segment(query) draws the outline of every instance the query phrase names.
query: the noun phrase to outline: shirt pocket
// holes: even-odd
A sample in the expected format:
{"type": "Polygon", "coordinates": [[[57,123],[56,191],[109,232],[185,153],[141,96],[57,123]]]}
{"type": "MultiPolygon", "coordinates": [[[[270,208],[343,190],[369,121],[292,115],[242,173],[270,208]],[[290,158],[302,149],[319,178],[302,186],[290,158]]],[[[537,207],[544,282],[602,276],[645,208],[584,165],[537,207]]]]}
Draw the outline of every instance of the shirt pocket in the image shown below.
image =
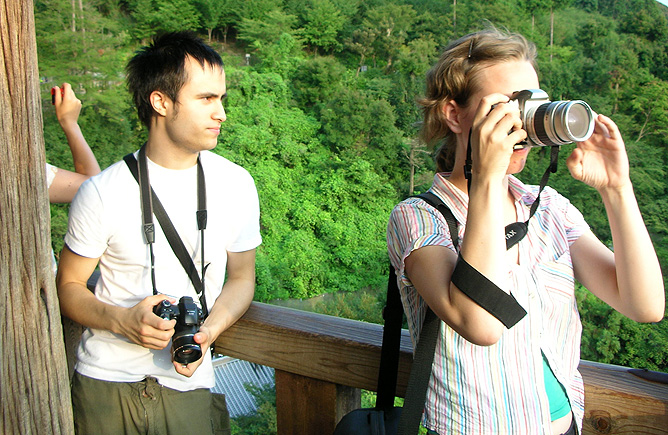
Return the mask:
{"type": "Polygon", "coordinates": [[[537,266],[536,273],[539,286],[538,292],[541,304],[541,312],[555,323],[559,323],[559,318],[570,317],[570,313],[574,311],[575,297],[575,284],[574,275],[570,251],[566,251],[554,260],[541,262],[537,266]]]}

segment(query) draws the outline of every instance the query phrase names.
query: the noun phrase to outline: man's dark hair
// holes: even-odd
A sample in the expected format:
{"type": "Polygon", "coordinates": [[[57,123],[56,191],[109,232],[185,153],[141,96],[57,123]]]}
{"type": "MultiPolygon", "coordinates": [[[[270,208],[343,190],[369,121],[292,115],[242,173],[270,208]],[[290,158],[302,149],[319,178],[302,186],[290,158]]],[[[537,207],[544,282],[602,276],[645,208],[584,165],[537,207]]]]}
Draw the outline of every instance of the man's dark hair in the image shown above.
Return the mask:
{"type": "Polygon", "coordinates": [[[193,57],[201,66],[224,67],[220,55],[192,32],[184,31],[164,34],[155,38],[151,44],[138,50],[128,64],[126,68],[128,88],[135,103],[140,121],[149,128],[151,120],[155,112],[150,102],[149,98],[152,92],[157,91],[163,92],[173,101],[177,101],[178,94],[188,78],[185,69],[185,61],[188,56],[193,57]]]}

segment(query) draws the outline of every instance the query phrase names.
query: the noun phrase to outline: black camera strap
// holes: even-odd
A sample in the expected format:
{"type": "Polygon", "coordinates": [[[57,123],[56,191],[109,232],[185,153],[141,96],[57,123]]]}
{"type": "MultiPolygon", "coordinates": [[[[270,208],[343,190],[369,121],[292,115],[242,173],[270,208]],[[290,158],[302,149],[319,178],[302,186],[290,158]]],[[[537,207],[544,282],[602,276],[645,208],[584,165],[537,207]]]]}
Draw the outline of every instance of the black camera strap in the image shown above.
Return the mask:
{"type": "MultiPolygon", "coordinates": [[[[512,327],[526,315],[526,311],[517,301],[512,294],[507,293],[465,261],[460,252],[450,280],[461,291],[497,319],[508,328],[512,327]]],[[[453,233],[452,227],[456,222],[452,212],[437,195],[429,192],[415,196],[422,199],[443,214],[450,228],[451,237],[456,250],[458,250],[457,233],[453,233]]]]}
{"type": "MultiPolygon", "coordinates": [[[[540,195],[543,190],[546,186],[551,173],[555,173],[557,170],[559,146],[551,146],[550,164],[544,173],[541,179],[538,193],[530,208],[530,213],[528,219],[524,222],[517,222],[509,224],[505,228],[506,247],[509,249],[525,237],[528,231],[528,222],[535,213],[539,205],[540,195]]],[[[464,168],[464,172],[467,182],[468,191],[470,192],[472,179],[472,158],[471,135],[471,131],[469,131],[468,145],[466,159],[464,168]]]]}
{"type": "Polygon", "coordinates": [[[206,188],[203,170],[199,155],[197,161],[197,196],[198,208],[196,214],[197,224],[200,235],[201,257],[202,262],[201,273],[201,279],[188,251],[156,194],[150,185],[145,148],[145,143],[138,153],[139,163],[132,153],[125,156],[124,160],[140,187],[140,192],[145,240],[149,246],[151,266],[151,275],[153,294],[158,294],[155,279],[155,263],[153,250],[154,232],[153,215],[155,215],[171,247],[191,281],[199,297],[204,319],[208,316],[204,287],[204,279],[206,270],[209,266],[204,261],[204,232],[207,222],[206,197],[206,188]]]}

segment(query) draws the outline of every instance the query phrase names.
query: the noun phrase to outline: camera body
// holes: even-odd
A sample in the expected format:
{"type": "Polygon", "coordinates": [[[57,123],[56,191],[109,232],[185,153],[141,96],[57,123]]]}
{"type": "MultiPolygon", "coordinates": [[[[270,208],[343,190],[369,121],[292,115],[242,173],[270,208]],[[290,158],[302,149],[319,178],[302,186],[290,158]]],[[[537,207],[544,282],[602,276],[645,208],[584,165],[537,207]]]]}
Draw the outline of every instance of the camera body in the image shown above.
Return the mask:
{"type": "Polygon", "coordinates": [[[515,92],[511,97],[509,104],[516,104],[519,109],[523,127],[527,133],[527,139],[515,145],[516,149],[529,147],[558,146],[574,142],[581,142],[586,140],[593,134],[595,114],[587,103],[581,100],[550,101],[547,93],[539,89],[528,89],[515,92]]]}
{"type": "Polygon", "coordinates": [[[181,364],[187,364],[199,360],[202,355],[201,346],[195,342],[194,335],[198,332],[203,319],[203,314],[201,309],[196,305],[191,297],[187,296],[182,296],[177,305],[171,304],[168,300],[164,300],[159,304],[154,307],[154,313],[161,318],[169,320],[176,319],[175,331],[172,340],[172,354],[173,360],[181,364]]]}

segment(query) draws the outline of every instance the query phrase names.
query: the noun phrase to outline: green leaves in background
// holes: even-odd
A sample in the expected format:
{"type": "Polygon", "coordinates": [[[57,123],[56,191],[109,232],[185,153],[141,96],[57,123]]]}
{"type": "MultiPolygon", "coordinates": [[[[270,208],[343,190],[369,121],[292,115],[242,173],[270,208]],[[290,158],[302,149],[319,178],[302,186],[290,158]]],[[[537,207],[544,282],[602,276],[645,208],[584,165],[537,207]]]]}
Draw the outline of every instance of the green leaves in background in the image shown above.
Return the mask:
{"type": "MultiPolygon", "coordinates": [[[[156,32],[187,29],[198,31],[224,57],[228,83],[227,115],[216,151],[249,170],[256,180],[262,208],[261,224],[264,242],[258,251],[256,299],[307,298],[325,293],[336,293],[328,313],[379,321],[374,315],[385,291],[387,267],[385,231],[388,215],[399,199],[430,186],[434,167],[425,151],[415,141],[420,114],[414,101],[423,91],[424,75],[448,40],[491,24],[523,33],[538,45],[540,85],[555,99],[582,99],[617,122],[627,144],[635,192],[664,270],[668,265],[668,201],[666,175],[668,161],[668,10],[652,0],[509,0],[450,2],[431,0],[250,0],[242,2],[227,0],[35,0],[35,11],[47,162],[72,170],[70,154],[50,103],[49,87],[69,81],[84,104],[79,124],[103,168],[140,146],[147,134],[137,120],[125,88],[123,69],[128,58],[156,32]]],[[[619,364],[668,370],[666,320],[657,325],[639,325],[622,318],[581,288],[578,292],[584,326],[583,357],[619,364]]],[[[603,243],[611,244],[605,211],[595,191],[572,180],[563,163],[573,146],[563,146],[559,171],[549,183],[576,204],[603,243]]],[[[52,205],[52,237],[56,252],[60,252],[68,207],[52,205]]],[[[534,150],[521,178],[537,184],[549,158],[534,150]]]]}

